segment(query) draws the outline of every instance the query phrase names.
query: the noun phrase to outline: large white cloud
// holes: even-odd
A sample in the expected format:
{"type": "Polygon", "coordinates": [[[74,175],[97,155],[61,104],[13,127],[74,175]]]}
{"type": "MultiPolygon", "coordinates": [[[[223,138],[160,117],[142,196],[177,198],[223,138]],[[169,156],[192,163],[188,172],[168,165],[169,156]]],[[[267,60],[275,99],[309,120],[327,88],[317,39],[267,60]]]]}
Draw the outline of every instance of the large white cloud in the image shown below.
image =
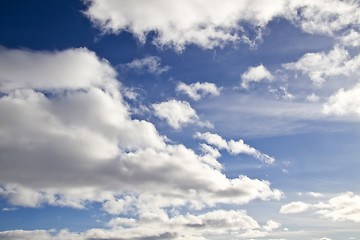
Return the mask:
{"type": "MultiPolygon", "coordinates": [[[[2,48],[0,52],[0,62],[6,67],[0,73],[1,96],[0,101],[0,185],[0,195],[16,206],[38,207],[44,205],[64,206],[82,208],[93,202],[103,203],[103,210],[111,214],[139,214],[164,211],[166,207],[189,207],[199,209],[209,206],[216,207],[219,203],[243,205],[254,199],[280,199],[283,193],[277,189],[271,189],[270,182],[243,176],[231,179],[221,172],[222,166],[217,160],[220,155],[216,150],[204,144],[202,154],[198,154],[181,144],[173,145],[167,143],[150,122],[132,119],[129,106],[123,100],[121,94],[122,86],[116,79],[116,73],[107,61],[100,59],[92,52],[86,49],[73,49],[57,52],[38,52],[27,50],[13,50],[2,48]]],[[[3,232],[6,236],[16,234],[25,235],[29,232],[3,232]]],[[[48,232],[35,232],[46,237],[48,232]]]]}
{"type": "Polygon", "coordinates": [[[359,26],[360,18],[360,10],[356,1],[324,0],[315,1],[309,0],[278,0],[269,2],[265,0],[247,0],[243,1],[231,0],[222,1],[214,0],[195,0],[175,1],[157,0],[153,1],[135,0],[131,1],[93,0],[85,0],[89,7],[85,12],[94,24],[104,32],[118,33],[122,31],[128,31],[134,34],[141,42],[145,42],[148,33],[154,31],[155,35],[153,41],[154,45],[172,47],[181,52],[188,44],[195,44],[203,48],[211,48],[224,45],[230,42],[242,41],[253,45],[246,32],[242,23],[246,23],[253,27],[262,29],[272,20],[278,17],[284,17],[306,32],[313,34],[324,34],[332,36],[344,29],[354,26],[359,26]]]}

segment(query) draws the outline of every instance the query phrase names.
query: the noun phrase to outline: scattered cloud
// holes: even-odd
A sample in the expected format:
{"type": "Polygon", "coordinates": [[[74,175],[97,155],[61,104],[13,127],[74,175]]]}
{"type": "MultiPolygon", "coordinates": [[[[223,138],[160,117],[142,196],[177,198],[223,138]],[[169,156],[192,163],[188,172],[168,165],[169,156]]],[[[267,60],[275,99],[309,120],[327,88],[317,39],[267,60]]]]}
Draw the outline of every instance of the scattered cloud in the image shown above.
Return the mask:
{"type": "Polygon", "coordinates": [[[360,209],[360,196],[355,194],[351,192],[347,192],[331,198],[325,203],[324,202],[320,202],[316,204],[311,204],[303,202],[293,202],[282,206],[279,213],[286,214],[291,214],[303,212],[310,210],[312,210],[317,214],[324,218],[329,219],[335,222],[347,221],[360,222],[360,217],[359,213],[360,209]]]}
{"type": "Polygon", "coordinates": [[[319,198],[324,197],[324,194],[315,192],[307,192],[306,194],[309,196],[311,196],[315,198],[319,198]]]}
{"type": "Polygon", "coordinates": [[[182,82],[181,82],[177,85],[176,90],[176,92],[183,93],[187,95],[191,98],[196,101],[200,100],[203,97],[208,94],[211,95],[216,96],[220,95],[221,89],[223,88],[219,88],[213,83],[204,82],[202,83],[198,82],[188,85],[182,82]]]}
{"type": "Polygon", "coordinates": [[[270,72],[261,64],[259,66],[255,67],[249,67],[247,71],[246,72],[242,74],[242,81],[241,86],[246,89],[249,89],[249,83],[252,82],[259,82],[265,80],[272,81],[274,78],[270,72]]]}
{"type": "Polygon", "coordinates": [[[65,229],[58,232],[51,230],[36,230],[30,231],[20,230],[16,230],[0,232],[0,238],[9,239],[39,239],[46,240],[55,239],[59,240],[72,239],[80,240],[91,239],[119,239],[124,240],[137,239],[141,240],[150,239],[188,239],[195,240],[206,239],[205,235],[221,236],[230,233],[239,237],[245,237],[266,236],[274,230],[282,226],[275,221],[269,220],[266,225],[262,227],[243,210],[231,210],[227,211],[223,210],[218,210],[196,215],[191,214],[174,216],[170,218],[165,212],[153,212],[140,214],[139,219],[117,217],[109,221],[108,225],[112,229],[90,229],[83,233],[72,233],[65,229]]]}
{"type": "Polygon", "coordinates": [[[162,102],[157,104],[152,105],[155,111],[155,115],[161,119],[165,119],[169,125],[173,128],[177,130],[181,129],[182,126],[188,124],[197,124],[198,126],[211,128],[214,126],[210,122],[206,121],[207,122],[201,122],[195,110],[191,107],[189,103],[185,101],[178,101],[173,99],[166,102],[162,102]]]}
{"type": "Polygon", "coordinates": [[[357,47],[360,46],[360,33],[351,29],[351,31],[347,34],[338,38],[338,39],[343,46],[357,47]]]}
{"type": "Polygon", "coordinates": [[[310,205],[306,203],[299,201],[297,202],[293,202],[282,206],[280,210],[280,213],[283,214],[289,214],[300,213],[305,211],[309,209],[310,207],[310,205]]]}
{"type": "Polygon", "coordinates": [[[354,115],[360,116],[360,84],[355,85],[352,89],[346,90],[345,91],[342,87],[337,93],[329,97],[328,102],[323,105],[323,107],[322,112],[327,115],[335,115],[339,116],[350,115],[356,114],[354,115]]]}
{"type": "Polygon", "coordinates": [[[152,74],[156,74],[158,75],[169,70],[171,68],[168,66],[161,66],[161,60],[159,57],[155,56],[150,56],[140,59],[136,59],[129,63],[125,64],[126,67],[140,72],[144,72],[144,71],[152,74]]]}
{"type": "Polygon", "coordinates": [[[310,78],[316,85],[321,86],[325,82],[327,77],[342,75],[347,76],[354,73],[357,73],[357,71],[360,67],[360,55],[356,56],[352,58],[348,52],[344,47],[336,46],[327,53],[323,52],[313,53],[307,53],[300,58],[297,62],[283,64],[283,67],[288,70],[296,70],[300,71],[304,74],[308,75],[310,78]]]}
{"type": "Polygon", "coordinates": [[[320,97],[313,93],[310,95],[306,96],[306,101],[313,102],[318,102],[320,99],[320,97]]]}
{"type": "Polygon", "coordinates": [[[193,136],[196,138],[204,140],[209,144],[213,145],[220,149],[226,149],[229,153],[234,155],[241,154],[247,154],[252,156],[268,164],[271,164],[275,162],[274,158],[267,155],[244,143],[245,142],[241,139],[237,141],[231,140],[227,141],[217,134],[213,134],[208,132],[204,133],[200,133],[198,132],[193,136]]]}

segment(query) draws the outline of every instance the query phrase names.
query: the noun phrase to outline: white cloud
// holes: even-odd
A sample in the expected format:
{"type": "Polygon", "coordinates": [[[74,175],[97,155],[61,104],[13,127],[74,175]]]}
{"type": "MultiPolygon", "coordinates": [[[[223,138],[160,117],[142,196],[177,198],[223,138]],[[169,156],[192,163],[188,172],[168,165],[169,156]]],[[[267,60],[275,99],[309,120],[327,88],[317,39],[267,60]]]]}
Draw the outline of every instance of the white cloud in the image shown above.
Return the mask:
{"type": "Polygon", "coordinates": [[[306,99],[307,101],[312,102],[318,102],[320,98],[318,97],[320,96],[318,96],[313,93],[312,94],[307,96],[306,99]]]}
{"type": "Polygon", "coordinates": [[[360,33],[352,29],[347,35],[342,36],[338,38],[341,44],[345,46],[357,47],[360,46],[360,33]]]}
{"type": "Polygon", "coordinates": [[[356,195],[351,192],[347,192],[331,198],[325,203],[324,202],[320,202],[316,204],[312,204],[301,202],[293,202],[282,206],[279,213],[285,214],[298,213],[303,212],[309,210],[315,210],[315,213],[319,215],[324,218],[329,219],[335,222],[346,221],[360,222],[360,217],[359,213],[360,209],[360,195],[356,195]]]}
{"type": "Polygon", "coordinates": [[[283,214],[289,214],[300,213],[305,211],[309,209],[310,207],[310,205],[306,203],[299,201],[297,202],[293,202],[282,206],[280,210],[280,213],[283,214]]]}
{"type": "Polygon", "coordinates": [[[259,82],[265,80],[272,81],[274,77],[272,75],[261,63],[259,66],[253,67],[249,67],[247,71],[246,72],[242,74],[242,81],[241,86],[246,89],[250,88],[249,87],[249,83],[252,82],[259,82]]]}
{"type": "Polygon", "coordinates": [[[351,74],[357,74],[357,72],[360,67],[360,55],[351,58],[347,50],[339,46],[335,46],[332,50],[327,53],[323,52],[315,53],[307,53],[300,58],[297,62],[283,64],[283,68],[290,70],[296,70],[300,71],[304,74],[308,75],[310,78],[316,85],[321,86],[325,82],[327,77],[329,77],[341,75],[348,76],[351,74]]]}
{"type": "Polygon", "coordinates": [[[159,57],[155,56],[149,56],[142,59],[135,59],[135,60],[131,62],[126,64],[126,68],[127,67],[131,69],[134,69],[138,71],[145,71],[154,74],[160,74],[169,70],[171,68],[168,66],[161,66],[161,61],[159,57]]]}
{"type": "Polygon", "coordinates": [[[231,140],[227,141],[217,134],[213,134],[208,132],[204,133],[200,133],[198,132],[193,136],[196,138],[204,140],[209,144],[213,145],[219,148],[220,149],[226,149],[229,153],[234,155],[241,154],[247,154],[252,156],[268,164],[271,164],[275,162],[274,158],[267,155],[244,143],[245,142],[241,139],[237,141],[231,140]]]}
{"type": "Polygon", "coordinates": [[[217,46],[222,46],[230,42],[240,41],[243,33],[242,27],[237,24],[242,21],[248,22],[253,26],[264,26],[272,19],[284,11],[285,1],[279,0],[273,1],[271,4],[266,1],[261,0],[257,1],[238,1],[234,0],[224,1],[192,1],[190,0],[170,2],[161,0],[150,1],[97,1],[93,0],[85,13],[94,23],[94,24],[105,32],[109,32],[118,33],[122,31],[128,31],[134,34],[141,42],[145,42],[147,34],[152,31],[156,32],[153,43],[158,46],[167,46],[172,47],[181,52],[188,44],[196,44],[204,48],[213,48],[217,46]]]}
{"type": "Polygon", "coordinates": [[[307,33],[316,34],[334,35],[341,30],[346,29],[349,27],[358,25],[360,15],[360,11],[358,7],[358,3],[355,1],[348,1],[332,0],[334,1],[322,0],[315,1],[309,0],[290,0],[292,1],[287,1],[288,5],[287,13],[285,13],[286,17],[297,26],[298,26],[307,33]]]}
{"type": "Polygon", "coordinates": [[[91,229],[82,233],[73,233],[62,229],[59,233],[52,230],[35,230],[31,231],[17,230],[0,232],[0,238],[5,239],[27,239],[58,240],[73,239],[77,240],[94,239],[118,239],[120,235],[122,240],[135,239],[143,240],[148,239],[155,239],[200,240],[209,239],[204,236],[224,236],[224,234],[231,234],[240,237],[244,236],[251,237],[260,236],[266,236],[274,230],[280,227],[279,223],[269,220],[266,225],[262,227],[251,217],[243,210],[217,210],[197,215],[192,214],[178,215],[170,218],[164,211],[154,211],[140,214],[138,219],[119,217],[113,219],[109,221],[108,225],[111,229],[91,229]]]}
{"type": "Polygon", "coordinates": [[[333,95],[329,97],[328,102],[323,105],[322,113],[326,114],[331,114],[340,116],[347,115],[352,115],[354,114],[360,116],[360,84],[358,84],[354,87],[346,91],[342,88],[336,93],[333,95]]]}
{"type": "MultiPolygon", "coordinates": [[[[203,145],[204,153],[200,155],[181,144],[173,145],[166,143],[166,137],[160,136],[152,123],[130,118],[130,108],[124,101],[121,94],[121,84],[115,79],[116,73],[106,60],[99,59],[94,53],[86,49],[71,49],[59,52],[38,52],[27,50],[11,50],[2,48],[0,52],[1,71],[0,76],[1,95],[0,100],[0,159],[0,195],[8,200],[10,204],[18,206],[37,207],[45,205],[64,206],[76,208],[85,208],[88,203],[97,202],[102,204],[104,210],[111,214],[125,213],[130,210],[150,213],[150,209],[164,212],[163,208],[180,206],[200,209],[209,206],[215,207],[218,203],[233,204],[244,204],[255,199],[280,199],[283,194],[280,190],[270,188],[270,182],[241,176],[230,179],[220,171],[222,167],[217,158],[221,155],[213,148],[203,145]]],[[[27,236],[28,232],[1,232],[2,236],[27,236]]],[[[100,238],[108,230],[94,231],[87,233],[100,238]]],[[[37,239],[46,238],[49,232],[36,232],[37,239]]],[[[153,230],[158,234],[161,227],[153,230]]]]}
{"type": "Polygon", "coordinates": [[[317,198],[324,197],[324,194],[316,192],[307,192],[306,194],[313,197],[317,198]]]}
{"type": "Polygon", "coordinates": [[[195,110],[191,107],[189,103],[185,101],[178,101],[173,99],[166,102],[162,102],[157,104],[153,104],[152,107],[154,108],[155,112],[154,112],[156,116],[162,119],[165,119],[170,126],[175,129],[179,130],[184,125],[192,123],[192,124],[196,124],[202,127],[213,127],[211,123],[207,122],[201,122],[195,110]]]}
{"type": "Polygon", "coordinates": [[[321,209],[315,212],[325,218],[330,219],[337,222],[340,221],[351,221],[355,222],[360,223],[360,195],[356,195],[351,192],[346,192],[348,193],[341,194],[328,200],[328,203],[324,204],[321,203],[314,207],[321,209]]]}
{"type": "Polygon", "coordinates": [[[203,83],[198,82],[188,85],[182,82],[181,82],[176,86],[176,91],[182,93],[186,94],[191,98],[196,101],[199,100],[203,97],[208,94],[211,95],[216,96],[220,95],[220,92],[222,88],[218,88],[214,83],[203,82],[203,83]]]}
{"type": "Polygon", "coordinates": [[[283,17],[306,32],[313,34],[323,34],[332,36],[344,29],[358,24],[360,12],[356,1],[324,0],[313,1],[309,0],[278,0],[270,2],[263,0],[248,0],[242,1],[230,0],[226,1],[208,0],[191,1],[191,0],[169,2],[165,0],[146,1],[142,0],[130,1],[86,0],[89,6],[85,13],[94,24],[104,32],[109,33],[119,33],[123,31],[131,32],[142,42],[146,41],[148,33],[155,32],[153,43],[160,47],[172,47],[181,52],[188,44],[195,44],[203,48],[209,49],[220,46],[221,47],[230,42],[243,42],[253,46],[255,42],[261,40],[261,30],[266,26],[268,22],[278,17],[283,17]],[[243,23],[248,23],[257,36],[253,39],[249,39],[249,34],[247,34],[243,23]]]}

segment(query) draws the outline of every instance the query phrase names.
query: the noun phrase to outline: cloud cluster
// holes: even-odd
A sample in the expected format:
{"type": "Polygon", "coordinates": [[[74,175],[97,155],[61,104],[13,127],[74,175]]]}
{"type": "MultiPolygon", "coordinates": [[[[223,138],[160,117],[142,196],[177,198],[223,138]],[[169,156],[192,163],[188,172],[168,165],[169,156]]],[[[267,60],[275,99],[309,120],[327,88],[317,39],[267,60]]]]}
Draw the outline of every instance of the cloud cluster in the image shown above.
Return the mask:
{"type": "MultiPolygon", "coordinates": [[[[170,144],[165,141],[166,137],[160,135],[152,123],[142,120],[132,119],[129,106],[121,96],[122,86],[116,79],[116,73],[107,61],[99,58],[92,52],[84,48],[67,50],[56,52],[42,52],[27,50],[16,50],[0,48],[1,69],[0,74],[1,95],[0,100],[0,160],[0,195],[16,206],[36,207],[47,205],[85,208],[93,202],[101,203],[104,211],[114,215],[121,214],[129,214],[140,215],[149,221],[154,221],[164,215],[164,209],[180,207],[196,209],[202,209],[209,206],[215,207],[219,204],[244,204],[255,199],[280,199],[283,195],[281,191],[270,187],[270,182],[243,176],[231,179],[221,172],[221,164],[216,160],[220,155],[217,150],[204,144],[202,154],[198,154],[181,144],[170,144]]],[[[213,226],[212,214],[201,217],[179,216],[188,228],[196,228],[197,224],[213,226]]],[[[23,231],[1,232],[2,236],[25,236],[36,233],[37,239],[47,238],[50,233],[46,231],[27,232],[23,231]]],[[[254,150],[240,142],[228,143],[234,153],[254,150]]],[[[240,219],[234,219],[234,223],[223,221],[231,227],[236,223],[250,224],[247,217],[238,213],[240,219]]],[[[192,110],[186,102],[173,101],[164,102],[171,105],[168,109],[174,109],[173,105],[186,106],[185,111],[192,110]]],[[[176,232],[156,232],[154,236],[168,238],[178,236],[176,232]]],[[[93,230],[94,236],[89,230],[90,238],[109,238],[106,234],[102,237],[102,231],[93,230]]],[[[169,120],[174,126],[184,123],[176,118],[169,120]]],[[[127,225],[134,221],[128,220],[127,225]]]]}
{"type": "Polygon", "coordinates": [[[204,133],[200,133],[198,132],[193,136],[196,138],[204,140],[209,144],[215,146],[219,149],[226,149],[229,153],[234,155],[241,154],[247,154],[252,156],[260,160],[265,163],[270,164],[274,163],[275,159],[274,158],[267,155],[244,143],[245,142],[241,139],[237,141],[232,140],[228,141],[227,141],[217,134],[213,134],[208,132],[204,133]]]}
{"type": "Polygon", "coordinates": [[[204,235],[223,236],[230,233],[240,239],[261,236],[266,236],[281,226],[280,224],[271,220],[267,221],[266,225],[261,226],[243,210],[231,210],[227,211],[223,210],[216,210],[198,215],[189,214],[170,217],[164,212],[154,215],[151,213],[139,215],[139,219],[117,217],[109,221],[108,225],[112,229],[91,229],[82,233],[73,233],[65,229],[58,232],[51,230],[36,230],[30,231],[16,230],[0,232],[1,239],[28,239],[57,240],[74,239],[78,240],[93,239],[117,239],[126,240],[135,239],[139,240],[152,239],[176,239],[205,240],[204,235]]]}
{"type": "Polygon", "coordinates": [[[187,95],[191,98],[196,101],[200,100],[203,97],[208,94],[211,95],[216,96],[220,95],[221,89],[223,89],[218,87],[213,83],[204,82],[202,83],[198,82],[188,85],[182,82],[181,82],[177,85],[176,90],[176,92],[183,93],[187,95]]]}
{"type": "Polygon", "coordinates": [[[279,213],[286,214],[291,214],[304,212],[310,210],[315,210],[315,213],[323,217],[331,220],[336,222],[343,221],[347,221],[360,222],[360,217],[359,213],[360,209],[360,196],[355,194],[351,192],[347,192],[334,197],[329,199],[326,203],[320,202],[316,204],[312,204],[299,201],[300,202],[293,202],[282,206],[279,213]]]}
{"type": "Polygon", "coordinates": [[[91,0],[85,0],[88,6],[85,14],[94,24],[104,32],[119,33],[123,31],[128,31],[135,35],[141,42],[145,42],[149,32],[155,32],[153,43],[160,47],[168,46],[182,52],[188,44],[195,44],[203,48],[209,49],[219,46],[223,46],[230,42],[243,42],[248,43],[252,46],[253,42],[261,38],[261,31],[271,20],[281,17],[287,19],[296,26],[300,27],[305,32],[313,34],[322,34],[333,36],[338,32],[351,26],[359,26],[360,12],[357,1],[323,0],[316,1],[306,0],[277,0],[270,3],[265,0],[247,0],[243,1],[229,0],[225,1],[209,0],[192,1],[192,0],[170,2],[165,0],[146,1],[142,0],[129,1],[91,0]],[[256,32],[260,33],[255,39],[251,40],[244,26],[250,26],[256,32]]]}
{"type": "Polygon", "coordinates": [[[212,128],[214,126],[210,122],[206,121],[204,122],[200,121],[198,116],[195,110],[191,107],[189,103],[185,101],[180,101],[172,99],[166,102],[162,102],[157,104],[153,104],[152,106],[155,111],[154,114],[158,117],[166,120],[169,125],[173,128],[177,130],[181,129],[182,126],[190,123],[195,124],[199,126],[212,128]]]}
{"type": "Polygon", "coordinates": [[[265,80],[272,81],[274,78],[270,72],[261,64],[259,66],[253,67],[249,67],[247,71],[241,75],[242,81],[241,86],[246,89],[249,89],[249,83],[252,82],[259,82],[265,80]]]}

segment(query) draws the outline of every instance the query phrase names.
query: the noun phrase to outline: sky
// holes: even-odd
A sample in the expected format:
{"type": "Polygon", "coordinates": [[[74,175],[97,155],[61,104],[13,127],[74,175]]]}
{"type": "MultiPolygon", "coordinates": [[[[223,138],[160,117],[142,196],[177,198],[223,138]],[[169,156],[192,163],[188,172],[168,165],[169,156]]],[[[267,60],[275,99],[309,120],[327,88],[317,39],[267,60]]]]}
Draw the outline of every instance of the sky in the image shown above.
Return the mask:
{"type": "Polygon", "coordinates": [[[0,8],[0,239],[69,240],[150,240],[154,239],[219,240],[237,239],[298,240],[360,240],[360,2],[356,0],[222,0],[51,0],[45,1],[1,0],[0,8]]]}

